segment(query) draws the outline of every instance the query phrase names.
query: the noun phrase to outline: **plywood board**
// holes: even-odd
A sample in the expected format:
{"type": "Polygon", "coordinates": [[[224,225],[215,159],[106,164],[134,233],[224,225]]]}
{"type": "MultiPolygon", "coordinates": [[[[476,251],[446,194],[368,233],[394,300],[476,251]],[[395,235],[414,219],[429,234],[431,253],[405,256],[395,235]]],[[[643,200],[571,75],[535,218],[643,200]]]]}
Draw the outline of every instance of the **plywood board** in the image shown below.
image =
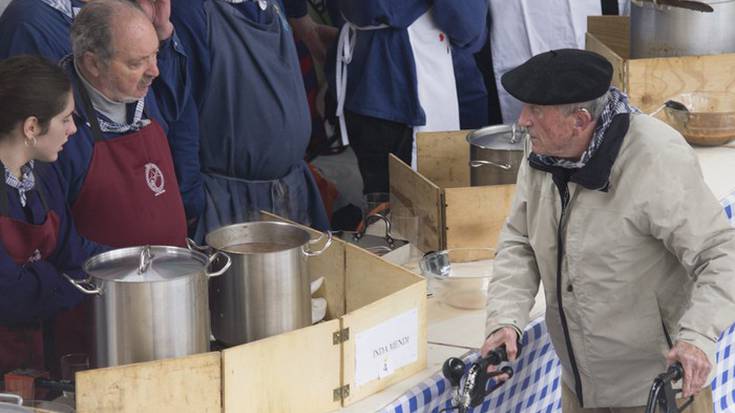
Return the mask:
{"type": "Polygon", "coordinates": [[[488,186],[461,188],[451,188],[445,190],[446,203],[445,207],[447,248],[470,247],[486,247],[495,248],[499,233],[509,214],[512,201],[515,191],[515,185],[494,185],[488,186]]]}
{"type": "Polygon", "coordinates": [[[259,412],[280,413],[290,412],[309,413],[320,413],[337,409],[342,405],[340,400],[334,401],[334,389],[339,388],[341,381],[341,346],[333,344],[333,333],[340,329],[340,320],[332,320],[312,326],[228,349],[222,352],[223,405],[225,413],[259,412]]]}
{"type": "Polygon", "coordinates": [[[375,302],[415,283],[423,281],[423,278],[400,266],[386,261],[379,257],[353,245],[347,245],[345,249],[346,257],[346,300],[348,313],[375,302]]]}
{"type": "Polygon", "coordinates": [[[627,61],[624,59],[594,35],[588,32],[585,37],[586,41],[586,50],[595,52],[606,58],[613,65],[613,72],[612,85],[623,91],[626,91],[628,86],[627,75],[627,61]]]}
{"type": "Polygon", "coordinates": [[[587,16],[587,32],[591,34],[608,47],[616,54],[624,59],[630,58],[630,18],[627,16],[587,16]]]}
{"type": "MultiPolygon", "coordinates": [[[[349,395],[344,401],[344,405],[349,405],[417,373],[426,367],[427,344],[426,303],[426,287],[425,280],[412,284],[397,292],[349,313],[343,319],[343,328],[350,328],[350,339],[344,343],[344,369],[345,385],[349,385],[350,391],[349,395]],[[415,344],[417,348],[416,360],[412,363],[396,369],[389,374],[358,386],[355,379],[355,366],[356,336],[397,316],[414,309],[417,311],[417,335],[415,344]]],[[[377,286],[382,282],[387,282],[387,277],[381,280],[376,279],[373,285],[377,286]]],[[[396,275],[385,273],[386,277],[396,275]]]]}
{"type": "Polygon", "coordinates": [[[653,111],[667,100],[678,94],[695,91],[724,91],[735,92],[735,71],[731,69],[735,66],[735,54],[724,54],[720,55],[696,56],[658,58],[634,59],[628,61],[628,94],[632,103],[645,112],[653,111]]]}
{"type": "Polygon", "coordinates": [[[412,169],[398,158],[391,154],[389,158],[390,189],[391,203],[398,203],[400,209],[407,211],[412,215],[418,217],[418,239],[417,244],[418,248],[424,251],[439,250],[443,244],[443,219],[440,207],[442,200],[442,190],[435,184],[412,169]]]}
{"type": "Polygon", "coordinates": [[[422,132],[416,134],[417,157],[417,169],[420,174],[441,188],[456,187],[465,187],[470,185],[469,151],[470,147],[466,140],[466,136],[472,131],[465,130],[461,131],[433,132],[422,132]]]}
{"type": "Polygon", "coordinates": [[[185,357],[78,372],[76,376],[76,401],[77,411],[81,413],[89,412],[100,413],[106,412],[125,413],[154,412],[198,412],[219,413],[221,409],[221,361],[219,352],[212,352],[185,357]]]}

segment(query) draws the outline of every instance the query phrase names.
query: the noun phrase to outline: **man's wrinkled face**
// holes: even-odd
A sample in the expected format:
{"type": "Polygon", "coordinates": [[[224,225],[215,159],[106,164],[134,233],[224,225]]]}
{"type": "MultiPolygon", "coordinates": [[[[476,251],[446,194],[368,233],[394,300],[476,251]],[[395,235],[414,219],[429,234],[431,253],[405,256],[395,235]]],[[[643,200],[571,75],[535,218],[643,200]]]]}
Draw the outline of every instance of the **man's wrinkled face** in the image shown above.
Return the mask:
{"type": "Polygon", "coordinates": [[[519,125],[527,128],[531,139],[532,149],[535,154],[571,159],[578,159],[581,154],[587,147],[589,140],[580,135],[576,117],[574,113],[567,115],[561,112],[561,106],[547,106],[528,104],[524,104],[518,120],[519,125]]]}
{"type": "Polygon", "coordinates": [[[128,103],[136,101],[146,95],[152,82],[159,74],[157,66],[157,55],[159,44],[158,37],[152,24],[141,14],[136,14],[128,21],[119,18],[112,29],[114,54],[109,60],[103,63],[99,78],[97,87],[106,97],[114,101],[128,103]]]}

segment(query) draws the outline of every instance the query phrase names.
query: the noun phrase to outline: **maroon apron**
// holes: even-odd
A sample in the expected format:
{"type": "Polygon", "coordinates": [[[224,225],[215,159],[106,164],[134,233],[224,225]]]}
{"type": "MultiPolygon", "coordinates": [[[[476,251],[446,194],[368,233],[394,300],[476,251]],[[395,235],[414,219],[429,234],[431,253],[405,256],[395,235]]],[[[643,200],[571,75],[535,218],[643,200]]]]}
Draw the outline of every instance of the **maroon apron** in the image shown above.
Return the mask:
{"type": "MultiPolygon", "coordinates": [[[[13,219],[8,216],[7,186],[3,181],[0,185],[0,241],[8,254],[17,265],[23,265],[30,261],[47,259],[49,255],[53,253],[57,245],[59,226],[59,216],[53,211],[48,209],[44,196],[40,191],[40,182],[36,183],[46,215],[42,224],[36,225],[13,219]]],[[[44,343],[41,322],[32,322],[14,326],[0,326],[0,372],[5,372],[18,368],[29,368],[44,370],[44,343]]]]}
{"type": "Polygon", "coordinates": [[[80,192],[71,210],[79,233],[90,240],[117,248],[122,247],[146,245],[162,245],[185,246],[187,227],[184,209],[166,136],[159,124],[154,120],[136,132],[109,140],[103,139],[97,118],[86,91],[82,86],[80,92],[95,143],[91,162],[80,192]]]}

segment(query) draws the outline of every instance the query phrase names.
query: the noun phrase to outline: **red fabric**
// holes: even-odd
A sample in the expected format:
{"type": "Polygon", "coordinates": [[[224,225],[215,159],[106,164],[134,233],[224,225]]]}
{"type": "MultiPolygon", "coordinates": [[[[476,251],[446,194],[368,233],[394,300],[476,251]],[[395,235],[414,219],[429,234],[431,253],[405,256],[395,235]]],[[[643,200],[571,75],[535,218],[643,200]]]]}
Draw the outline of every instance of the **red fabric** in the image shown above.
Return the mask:
{"type": "MultiPolygon", "coordinates": [[[[4,216],[0,216],[0,241],[5,249],[16,264],[22,265],[28,262],[37,249],[40,254],[39,258],[44,259],[50,255],[56,247],[59,227],[59,216],[53,211],[49,211],[43,224],[35,225],[20,221],[4,216]]],[[[18,368],[44,369],[43,335],[40,326],[10,327],[0,326],[0,372],[6,372],[18,368]]]]}
{"type": "Polygon", "coordinates": [[[312,164],[308,164],[309,169],[313,176],[319,190],[328,218],[331,223],[334,203],[338,196],[338,191],[335,184],[323,177],[319,171],[312,164]]]}
{"type": "Polygon", "coordinates": [[[47,257],[53,252],[56,247],[59,227],[59,216],[53,211],[49,211],[43,224],[41,225],[35,225],[20,221],[4,216],[0,216],[0,238],[6,251],[17,265],[25,264],[33,256],[35,251],[38,250],[42,257],[47,257]]]}
{"type": "Polygon", "coordinates": [[[165,245],[184,246],[187,232],[184,208],[175,174],[169,146],[163,130],[154,120],[149,125],[134,133],[107,141],[95,143],[93,157],[83,186],[72,208],[72,212],[78,231],[88,239],[117,248],[122,247],[146,245],[165,245]]]}

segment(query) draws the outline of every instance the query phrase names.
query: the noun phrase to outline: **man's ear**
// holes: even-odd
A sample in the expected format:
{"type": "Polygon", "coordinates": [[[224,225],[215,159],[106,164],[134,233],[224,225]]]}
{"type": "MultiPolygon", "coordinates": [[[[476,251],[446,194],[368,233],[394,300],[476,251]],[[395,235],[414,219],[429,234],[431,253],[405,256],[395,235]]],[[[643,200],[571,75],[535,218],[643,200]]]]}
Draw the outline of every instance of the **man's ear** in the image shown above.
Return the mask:
{"type": "Polygon", "coordinates": [[[585,129],[593,122],[592,116],[588,110],[584,108],[580,108],[579,110],[575,111],[574,115],[575,117],[575,126],[580,128],[585,129]]]}
{"type": "Polygon", "coordinates": [[[81,65],[88,74],[94,78],[98,78],[102,71],[102,67],[103,63],[99,57],[95,53],[91,52],[85,52],[82,57],[81,65]]]}

